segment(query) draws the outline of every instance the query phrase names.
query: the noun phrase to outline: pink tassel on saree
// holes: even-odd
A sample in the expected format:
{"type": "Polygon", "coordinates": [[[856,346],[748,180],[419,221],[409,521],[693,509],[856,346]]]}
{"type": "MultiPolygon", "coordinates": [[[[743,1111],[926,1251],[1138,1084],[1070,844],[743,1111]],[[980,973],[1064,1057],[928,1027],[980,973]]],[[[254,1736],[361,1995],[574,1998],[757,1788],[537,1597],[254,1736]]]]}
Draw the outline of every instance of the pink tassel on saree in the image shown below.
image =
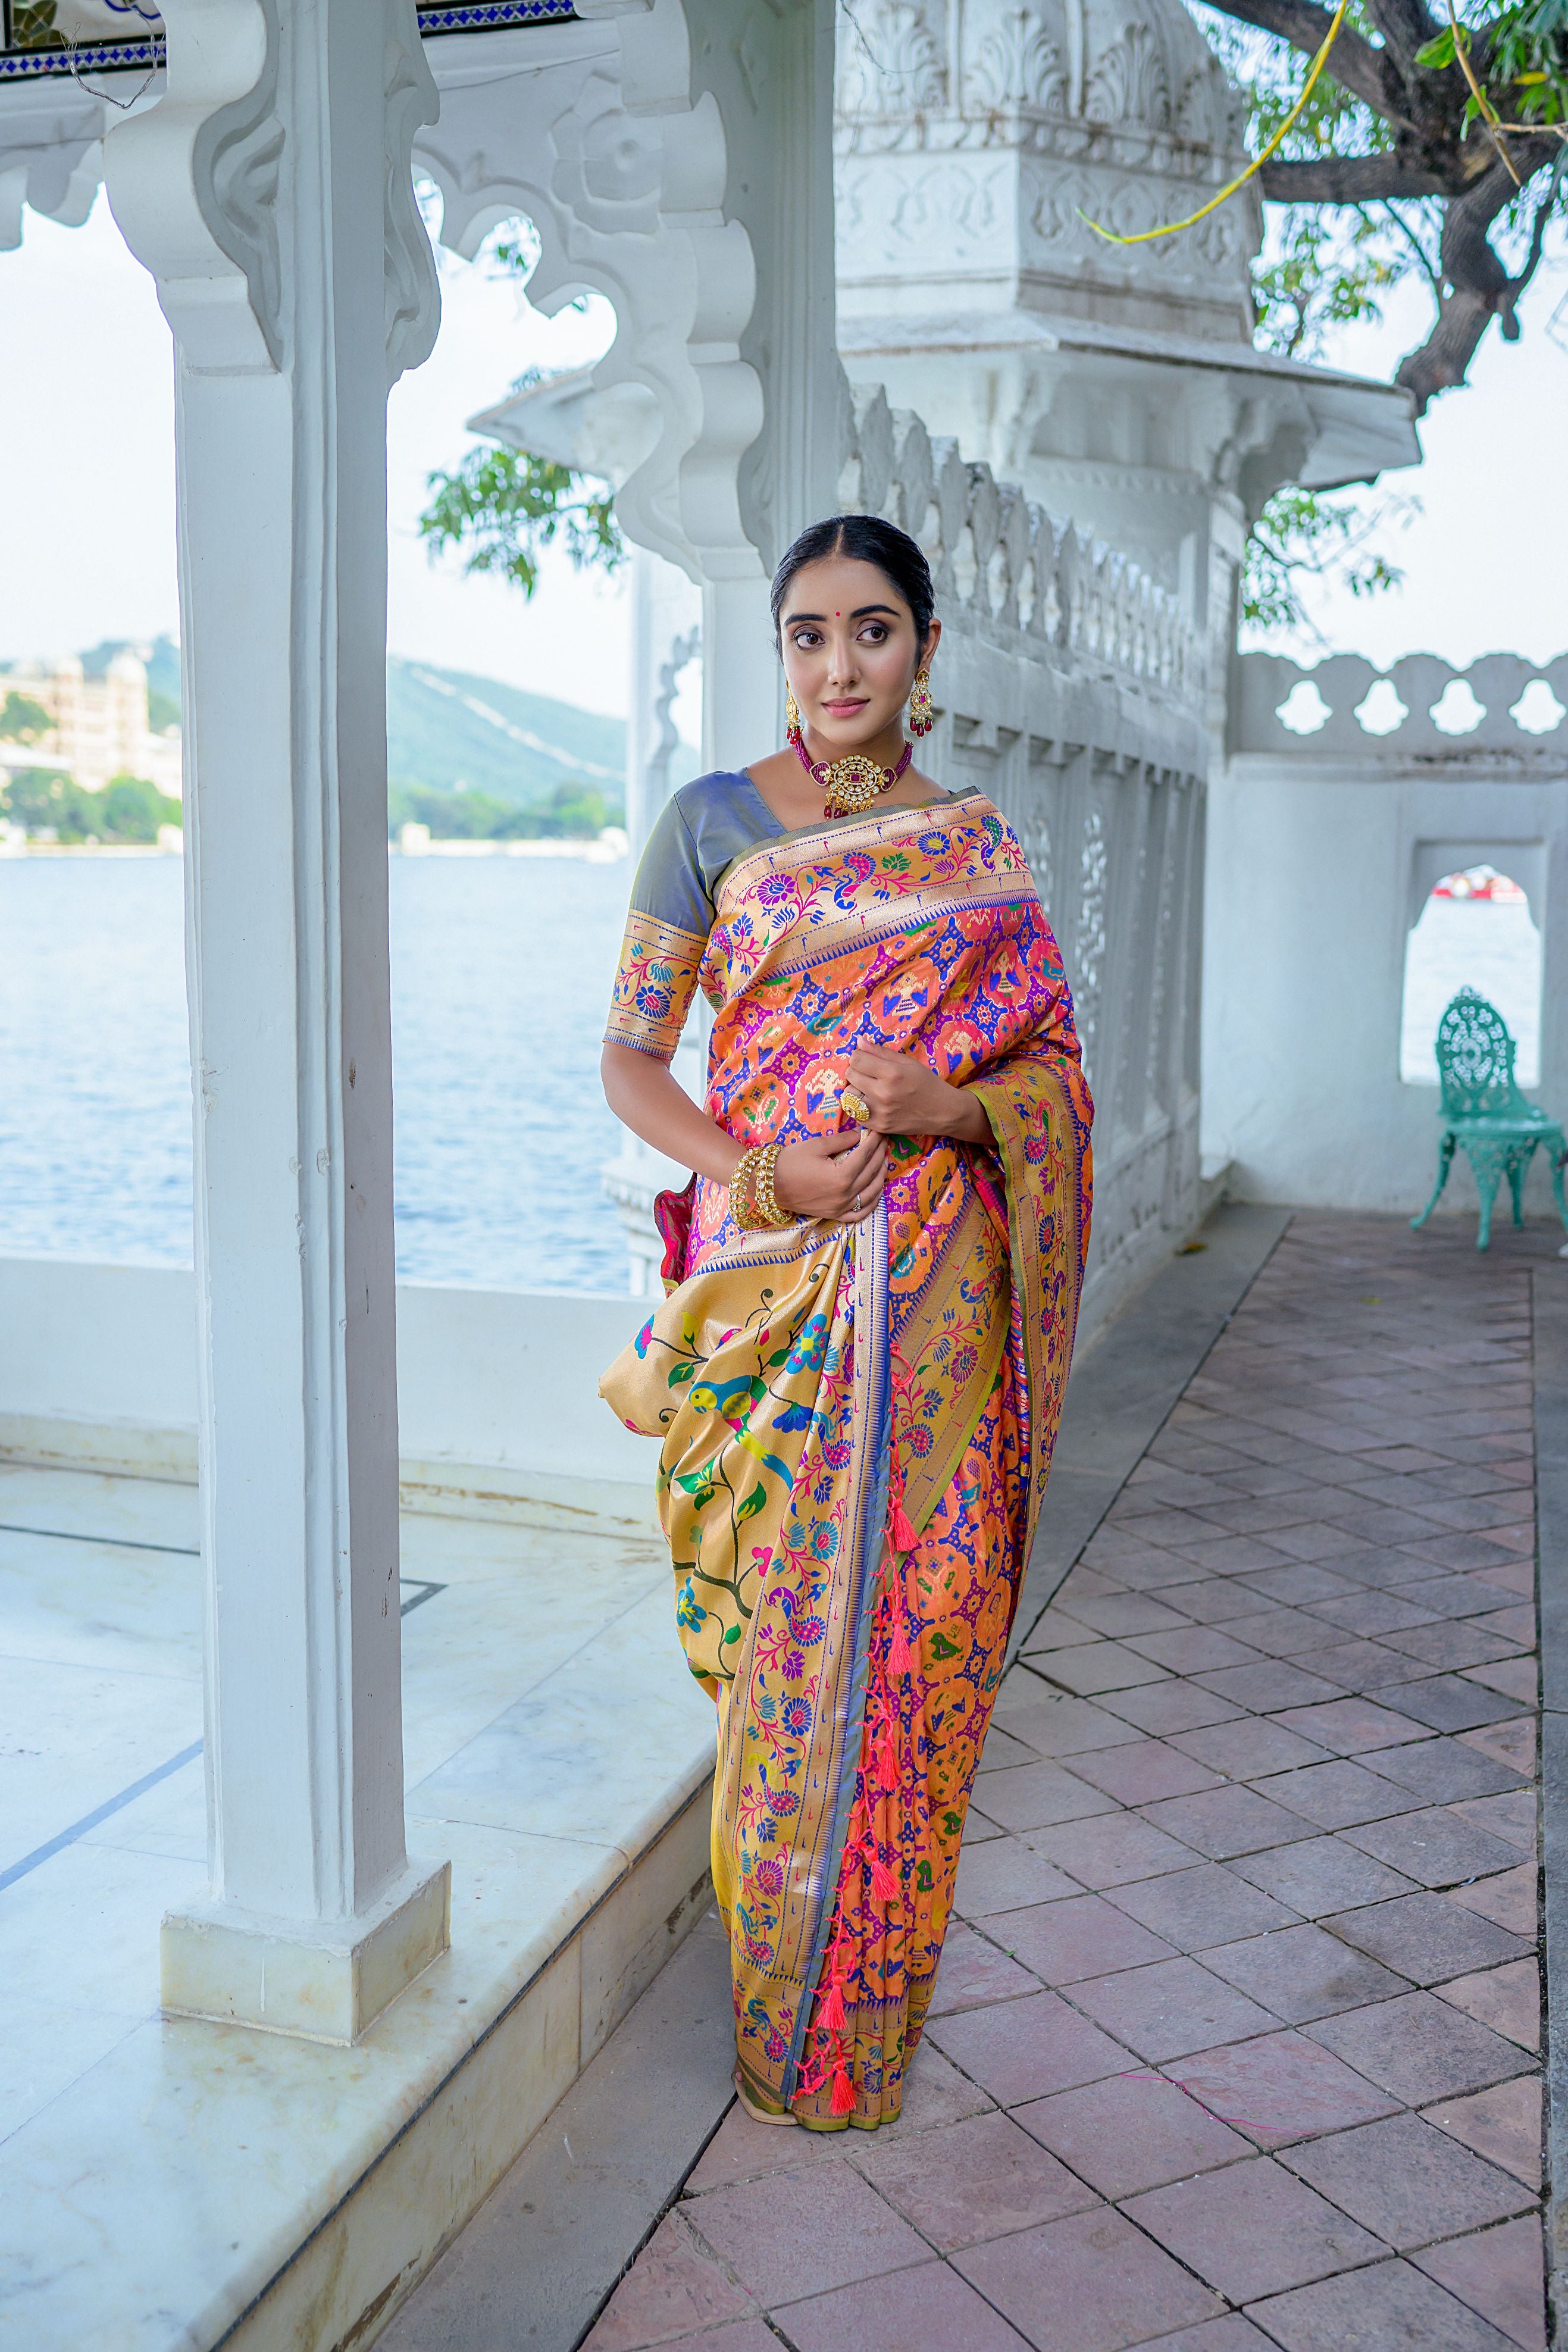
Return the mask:
{"type": "Polygon", "coordinates": [[[964,1820],[1045,1484],[1070,1361],[1090,1216],[1090,1106],[1060,956],[1016,836],[985,797],[973,793],[939,808],[897,809],[762,842],[735,857],[717,881],[707,937],[633,913],[609,1034],[643,1050],[668,1051],[698,978],[715,1010],[707,1110],[744,1144],[835,1131],[850,1053],[862,1042],[908,1052],[982,1097],[994,1149],[900,1137],[883,1205],[859,1228],[802,1223],[774,1233],[742,1233],[729,1217],[725,1188],[698,1180],[680,1281],[601,1384],[626,1424],[662,1438],[659,1501],[675,1566],[677,1623],[691,1669],[718,1703],[712,1870],[731,1946],[737,2051],[751,2097],[817,2128],[871,2127],[896,2115],[941,1957],[964,1820]]]}

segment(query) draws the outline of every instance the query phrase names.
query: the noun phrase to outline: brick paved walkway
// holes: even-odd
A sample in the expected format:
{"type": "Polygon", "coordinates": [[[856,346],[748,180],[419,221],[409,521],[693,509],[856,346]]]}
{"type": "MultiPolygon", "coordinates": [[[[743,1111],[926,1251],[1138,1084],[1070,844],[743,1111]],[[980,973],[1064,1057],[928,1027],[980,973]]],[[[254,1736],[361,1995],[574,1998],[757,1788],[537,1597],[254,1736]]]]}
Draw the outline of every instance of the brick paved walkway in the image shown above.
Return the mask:
{"type": "Polygon", "coordinates": [[[1394,1221],[1299,1216],[1006,1681],[978,1786],[933,2016],[899,2125],[873,2137],[768,2130],[731,2111],[588,2341],[595,2352],[662,2345],[737,2352],[1109,2352],[1158,2342],[1166,2352],[1502,2351],[1543,2347],[1540,2187],[1532,1482],[1527,1266],[1553,1254],[1546,1230],[1507,1233],[1479,1259],[1469,1222],[1414,1236],[1394,1221]]]}

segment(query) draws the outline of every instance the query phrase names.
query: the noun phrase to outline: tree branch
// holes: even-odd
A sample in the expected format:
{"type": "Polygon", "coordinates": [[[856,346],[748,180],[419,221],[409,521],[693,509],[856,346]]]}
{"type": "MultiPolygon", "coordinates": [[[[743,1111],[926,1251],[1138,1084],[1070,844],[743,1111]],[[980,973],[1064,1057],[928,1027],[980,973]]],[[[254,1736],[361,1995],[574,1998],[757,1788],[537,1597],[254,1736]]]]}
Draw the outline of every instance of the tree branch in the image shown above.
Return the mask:
{"type": "Polygon", "coordinates": [[[1282,203],[1322,203],[1348,205],[1381,199],[1444,195],[1450,193],[1448,182],[1427,164],[1395,152],[1367,156],[1328,156],[1301,161],[1271,161],[1263,166],[1260,178],[1265,199],[1282,203]]]}
{"type": "MultiPolygon", "coordinates": [[[[1335,81],[1385,119],[1403,121],[1403,94],[1390,62],[1360,35],[1342,26],[1325,69],[1335,81]]],[[[1284,39],[1312,57],[1322,47],[1333,22],[1333,11],[1312,0],[1213,0],[1213,5],[1239,21],[1284,39]]]]}
{"type": "MultiPolygon", "coordinates": [[[[1487,232],[1516,194],[1511,175],[1499,161],[1464,195],[1451,199],[1445,210],[1440,247],[1443,273],[1452,289],[1439,299],[1438,316],[1426,342],[1402,361],[1395,381],[1414,394],[1418,415],[1439,392],[1463,383],[1470,362],[1493,317],[1499,319],[1505,340],[1518,339],[1517,303],[1539,262],[1546,221],[1560,178],[1556,171],[1540,206],[1524,269],[1511,278],[1487,232]]],[[[1516,160],[1533,177],[1552,152],[1542,140],[1516,151],[1516,160]]]]}
{"type": "Polygon", "coordinates": [[[1441,31],[1443,20],[1430,15],[1420,0],[1365,0],[1367,14],[1381,37],[1387,52],[1396,60],[1403,77],[1407,77],[1414,68],[1416,52],[1441,31]]]}

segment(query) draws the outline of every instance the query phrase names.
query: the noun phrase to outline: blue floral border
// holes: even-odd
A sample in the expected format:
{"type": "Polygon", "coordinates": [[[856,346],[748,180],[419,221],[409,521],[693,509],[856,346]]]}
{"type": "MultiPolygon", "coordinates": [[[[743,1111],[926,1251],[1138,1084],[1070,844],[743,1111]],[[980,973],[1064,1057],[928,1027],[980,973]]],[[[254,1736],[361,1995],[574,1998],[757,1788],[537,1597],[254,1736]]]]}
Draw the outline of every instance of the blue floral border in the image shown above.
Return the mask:
{"type": "MultiPolygon", "coordinates": [[[[159,37],[78,44],[71,54],[64,50],[0,49],[0,84],[21,79],[86,73],[158,69],[164,62],[164,43],[159,37]]],[[[574,20],[574,0],[474,0],[474,5],[419,5],[418,14],[422,35],[428,37],[574,20]]]]}

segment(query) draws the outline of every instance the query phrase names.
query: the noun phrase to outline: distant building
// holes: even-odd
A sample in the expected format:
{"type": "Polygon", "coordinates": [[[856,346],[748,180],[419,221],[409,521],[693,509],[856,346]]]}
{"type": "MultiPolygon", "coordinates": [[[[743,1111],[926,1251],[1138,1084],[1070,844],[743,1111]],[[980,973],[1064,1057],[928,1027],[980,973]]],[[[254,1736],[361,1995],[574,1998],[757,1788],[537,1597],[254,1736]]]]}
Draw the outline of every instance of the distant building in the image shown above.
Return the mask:
{"type": "Polygon", "coordinates": [[[68,772],[82,790],[99,792],[115,775],[129,774],[148,780],[171,797],[182,797],[182,743],[177,726],[155,734],[150,728],[147,673],[142,658],[124,649],[111,657],[101,676],[88,676],[77,656],[20,664],[0,673],[0,701],[7,691],[26,696],[47,711],[54,723],[47,732],[26,744],[0,740],[0,768],[47,767],[68,772]]]}

